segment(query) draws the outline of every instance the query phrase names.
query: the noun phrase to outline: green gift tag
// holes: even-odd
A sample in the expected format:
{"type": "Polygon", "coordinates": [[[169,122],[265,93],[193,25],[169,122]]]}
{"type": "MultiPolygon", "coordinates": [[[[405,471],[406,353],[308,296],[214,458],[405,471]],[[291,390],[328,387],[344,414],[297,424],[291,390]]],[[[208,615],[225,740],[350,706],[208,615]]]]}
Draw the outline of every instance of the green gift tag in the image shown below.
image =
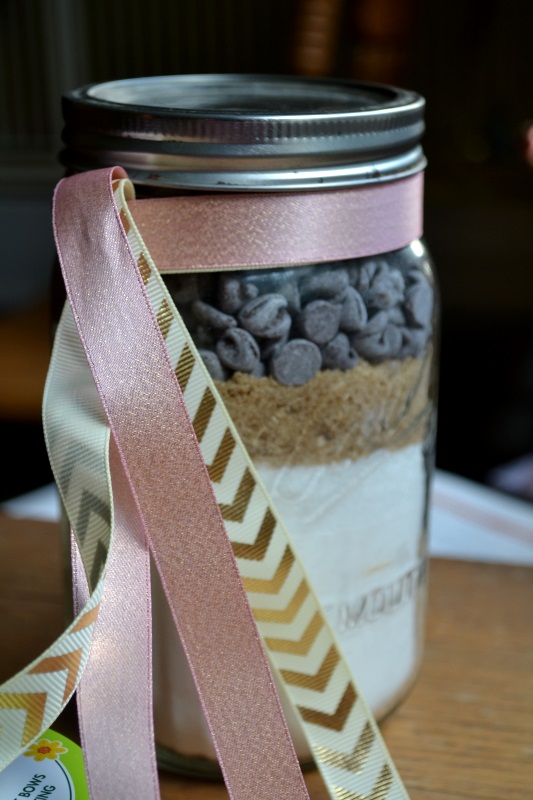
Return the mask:
{"type": "Polygon", "coordinates": [[[89,800],[81,747],[66,737],[51,730],[47,730],[32,744],[28,746],[27,750],[0,773],[0,799],[5,800],[20,800],[20,798],[31,798],[31,800],[89,800]]]}

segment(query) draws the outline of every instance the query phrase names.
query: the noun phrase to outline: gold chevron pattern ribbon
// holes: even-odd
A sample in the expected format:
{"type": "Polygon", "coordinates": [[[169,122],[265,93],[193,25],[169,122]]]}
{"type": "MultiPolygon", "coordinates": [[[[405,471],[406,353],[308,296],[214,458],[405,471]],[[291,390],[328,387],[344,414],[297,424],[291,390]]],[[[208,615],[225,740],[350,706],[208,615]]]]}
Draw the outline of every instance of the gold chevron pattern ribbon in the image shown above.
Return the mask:
{"type": "Polygon", "coordinates": [[[34,662],[0,687],[0,771],[7,766],[56,719],[72,695],[82,675],[89,653],[94,624],[97,619],[102,587],[100,583],[93,593],[87,605],[63,635],[34,662]]]}
{"type": "Polygon", "coordinates": [[[105,564],[112,537],[112,505],[108,478],[107,455],[109,432],[100,406],[95,400],[92,382],[73,321],[67,309],[57,334],[52,360],[54,367],[47,380],[44,400],[45,434],[48,450],[54,453],[52,464],[57,485],[72,524],[91,586],[92,593],[88,602],[64,633],[36,660],[0,687],[0,771],[9,764],[57,718],[73,694],[82,676],[87,662],[104,587],[105,564]]]}
{"type": "Polygon", "coordinates": [[[303,566],[285,529],[263,486],[227,411],[146,248],[128,208],[128,200],[134,196],[131,182],[121,179],[114,184],[115,196],[132,251],[137,262],[200,445],[254,615],[278,682],[296,711],[311,750],[332,798],[339,800],[398,800],[408,796],[369,709],[360,694],[303,566]]]}

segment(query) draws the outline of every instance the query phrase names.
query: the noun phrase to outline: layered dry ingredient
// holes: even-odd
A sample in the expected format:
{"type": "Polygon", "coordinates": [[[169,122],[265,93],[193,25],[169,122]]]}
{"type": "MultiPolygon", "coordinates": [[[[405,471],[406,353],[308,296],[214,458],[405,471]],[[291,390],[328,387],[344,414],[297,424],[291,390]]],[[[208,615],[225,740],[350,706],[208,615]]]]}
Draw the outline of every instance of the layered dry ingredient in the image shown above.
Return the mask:
{"type": "MultiPolygon", "coordinates": [[[[297,548],[368,703],[378,718],[390,710],[414,678],[420,653],[422,603],[420,589],[424,584],[424,527],[427,485],[425,448],[431,414],[433,288],[430,273],[419,248],[406,248],[383,257],[307,267],[174,277],[169,282],[170,289],[250,455],[297,548]]],[[[286,705],[299,757],[304,761],[312,757],[286,705]]],[[[213,758],[211,744],[198,738],[188,751],[213,758]]]]}
{"type": "Polygon", "coordinates": [[[272,377],[258,378],[238,372],[229,380],[215,382],[220,394],[242,437],[254,463],[275,466],[326,464],[350,459],[356,460],[381,448],[395,450],[422,439],[426,431],[431,358],[411,358],[400,361],[387,361],[374,366],[361,359],[357,367],[343,372],[338,369],[319,372],[305,385],[290,387],[281,385],[272,377]]]}
{"type": "Polygon", "coordinates": [[[273,466],[322,464],[360,458],[382,448],[393,451],[424,438],[429,410],[428,395],[430,379],[433,290],[428,269],[421,268],[420,257],[409,247],[383,257],[293,268],[174,276],[168,286],[254,462],[273,466]]]}

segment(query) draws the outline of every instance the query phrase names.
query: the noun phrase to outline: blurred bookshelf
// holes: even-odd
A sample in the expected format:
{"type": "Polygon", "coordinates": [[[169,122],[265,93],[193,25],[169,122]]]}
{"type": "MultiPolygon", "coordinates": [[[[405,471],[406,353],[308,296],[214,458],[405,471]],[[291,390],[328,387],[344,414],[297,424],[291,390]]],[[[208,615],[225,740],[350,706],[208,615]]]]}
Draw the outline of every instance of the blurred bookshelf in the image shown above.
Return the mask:
{"type": "Polygon", "coordinates": [[[421,92],[427,100],[425,234],[439,274],[442,303],[442,340],[437,457],[438,466],[483,482],[497,466],[533,452],[533,238],[531,226],[533,207],[533,167],[526,157],[526,134],[533,121],[530,60],[533,5],[527,0],[404,0],[271,0],[267,5],[248,0],[154,0],[148,5],[142,0],[4,0],[0,5],[0,210],[4,245],[0,291],[0,430],[10,453],[33,449],[34,457],[15,459],[6,497],[49,479],[40,428],[40,401],[49,355],[48,297],[54,253],[51,225],[51,197],[62,172],[57,156],[61,147],[61,95],[65,90],[90,82],[181,72],[244,72],[338,76],[403,85],[421,92]]]}

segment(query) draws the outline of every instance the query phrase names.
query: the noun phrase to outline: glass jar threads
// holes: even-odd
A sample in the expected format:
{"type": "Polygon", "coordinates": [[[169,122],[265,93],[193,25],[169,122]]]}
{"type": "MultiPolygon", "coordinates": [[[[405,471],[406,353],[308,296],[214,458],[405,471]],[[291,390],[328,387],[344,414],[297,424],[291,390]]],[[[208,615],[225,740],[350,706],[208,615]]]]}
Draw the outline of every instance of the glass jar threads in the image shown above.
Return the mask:
{"type": "MultiPolygon", "coordinates": [[[[296,546],[364,696],[379,720],[391,711],[414,682],[422,653],[426,588],[426,530],[429,486],[433,467],[438,303],[431,259],[422,238],[423,99],[415,93],[392,87],[347,81],[276,76],[188,75],[126,80],[90,86],[66,93],[63,162],[70,172],[117,164],[125,168],[137,191],[131,211],[203,361],[270,496],[296,546]],[[168,216],[176,199],[191,212],[187,227],[161,236],[158,220],[168,216]],[[142,197],[159,199],[145,214],[142,197]]],[[[165,604],[156,586],[154,600],[154,693],[156,732],[162,763],[191,772],[216,770],[216,757],[188,669],[165,604]]],[[[288,703],[283,703],[301,762],[312,758],[288,703]]],[[[317,641],[311,625],[298,646],[311,652],[317,641]]],[[[295,594],[291,613],[299,614],[306,601],[295,594]]]]}

